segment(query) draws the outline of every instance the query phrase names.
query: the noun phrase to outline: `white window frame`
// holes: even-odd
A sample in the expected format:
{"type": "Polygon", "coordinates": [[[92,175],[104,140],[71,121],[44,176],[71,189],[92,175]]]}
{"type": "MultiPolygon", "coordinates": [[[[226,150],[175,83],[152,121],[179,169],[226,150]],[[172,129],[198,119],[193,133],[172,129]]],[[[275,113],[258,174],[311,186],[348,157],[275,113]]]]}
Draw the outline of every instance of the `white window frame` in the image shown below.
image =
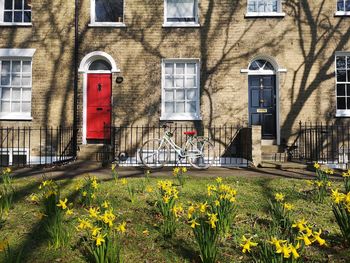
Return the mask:
{"type": "MultiPolygon", "coordinates": [[[[253,17],[251,18],[260,17],[285,17],[286,14],[283,12],[282,11],[282,0],[278,0],[277,7],[277,12],[249,12],[248,9],[249,0],[247,0],[247,11],[245,15],[246,19],[247,18],[253,17]]],[[[259,0],[254,0],[257,1],[259,0]]]]}
{"type": "Polygon", "coordinates": [[[31,11],[31,22],[4,22],[4,14],[5,0],[0,0],[0,26],[32,26],[32,8],[31,11]]]}
{"type": "Polygon", "coordinates": [[[194,0],[195,4],[195,21],[185,22],[168,22],[167,19],[167,0],[164,0],[164,20],[163,27],[200,27],[199,20],[199,1],[201,0],[194,0]]]}
{"type": "Polygon", "coordinates": [[[160,120],[186,121],[186,120],[190,121],[191,120],[201,120],[200,99],[201,86],[200,85],[200,72],[201,66],[200,59],[193,58],[185,59],[181,58],[181,59],[172,58],[174,59],[162,59],[162,74],[161,79],[162,77],[161,86],[161,115],[160,120]],[[168,63],[196,63],[196,80],[198,91],[197,89],[196,108],[197,111],[194,113],[173,113],[169,114],[165,113],[165,64],[168,63]]]}
{"type": "Polygon", "coordinates": [[[96,13],[95,6],[96,8],[95,2],[96,4],[95,0],[90,0],[90,16],[91,20],[89,26],[90,27],[126,27],[125,20],[125,12],[126,0],[123,1],[123,22],[96,22],[96,13]]]}
{"type": "MultiPolygon", "coordinates": [[[[337,4],[338,0],[334,0],[336,1],[336,9],[335,16],[350,16],[350,11],[340,11],[338,10],[338,6],[337,4]]],[[[345,3],[344,1],[344,5],[345,7],[345,3]]]]}
{"type": "MultiPolygon", "coordinates": [[[[335,63],[334,68],[335,66],[335,95],[336,113],[336,117],[350,117],[350,109],[338,109],[337,100],[337,84],[339,84],[337,80],[337,67],[336,62],[337,56],[350,56],[350,52],[345,52],[341,51],[335,53],[335,57],[334,59],[335,63]]],[[[344,85],[350,84],[350,81],[346,82],[340,82],[340,84],[346,84],[344,85]]],[[[345,98],[350,97],[350,96],[346,96],[345,98]]]]}
{"type": "MultiPolygon", "coordinates": [[[[33,84],[33,56],[36,50],[34,49],[0,49],[0,61],[5,60],[20,60],[31,61],[31,82],[30,86],[31,92],[31,96],[32,98],[33,84]]],[[[32,114],[31,116],[32,108],[32,107],[31,108],[31,112],[24,112],[26,113],[21,112],[17,113],[18,112],[12,113],[2,113],[0,110],[0,120],[32,120],[32,114]]],[[[1,64],[0,66],[0,74],[1,72],[1,64]]],[[[30,100],[32,106],[32,99],[31,102],[30,100]]]]}

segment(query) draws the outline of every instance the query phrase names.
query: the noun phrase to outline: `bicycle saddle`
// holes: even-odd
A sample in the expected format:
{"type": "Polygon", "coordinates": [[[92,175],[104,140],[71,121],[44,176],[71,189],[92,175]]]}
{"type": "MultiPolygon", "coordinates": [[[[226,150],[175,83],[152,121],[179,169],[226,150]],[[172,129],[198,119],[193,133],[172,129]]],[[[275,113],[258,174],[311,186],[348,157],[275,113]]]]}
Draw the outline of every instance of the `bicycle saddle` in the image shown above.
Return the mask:
{"type": "Polygon", "coordinates": [[[196,131],[187,131],[183,133],[186,135],[192,136],[196,135],[196,131]]]}

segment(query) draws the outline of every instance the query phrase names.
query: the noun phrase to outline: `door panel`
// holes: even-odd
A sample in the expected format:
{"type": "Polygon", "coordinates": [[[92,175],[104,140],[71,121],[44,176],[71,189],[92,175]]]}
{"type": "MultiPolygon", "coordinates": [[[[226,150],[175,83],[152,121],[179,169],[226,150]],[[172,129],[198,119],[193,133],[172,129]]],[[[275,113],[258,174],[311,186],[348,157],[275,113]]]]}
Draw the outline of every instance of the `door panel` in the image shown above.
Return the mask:
{"type": "Polygon", "coordinates": [[[88,74],[87,97],[87,139],[108,139],[109,137],[108,132],[105,132],[105,126],[110,126],[111,124],[111,74],[88,74]]]}
{"type": "Polygon", "coordinates": [[[249,116],[250,125],[262,125],[262,139],[276,139],[276,96],[275,75],[253,75],[248,77],[249,87],[249,116]]]}

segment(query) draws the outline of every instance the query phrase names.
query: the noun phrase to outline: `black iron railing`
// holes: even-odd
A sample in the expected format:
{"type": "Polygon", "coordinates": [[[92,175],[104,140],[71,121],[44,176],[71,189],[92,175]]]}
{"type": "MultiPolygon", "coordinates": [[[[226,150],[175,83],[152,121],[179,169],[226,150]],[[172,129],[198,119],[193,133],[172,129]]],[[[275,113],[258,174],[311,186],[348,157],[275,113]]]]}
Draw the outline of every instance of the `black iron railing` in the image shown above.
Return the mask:
{"type": "MultiPolygon", "coordinates": [[[[209,128],[197,128],[193,126],[179,125],[173,125],[170,130],[176,129],[173,138],[176,144],[183,147],[188,137],[183,132],[196,129],[198,135],[209,137],[214,147],[215,155],[214,166],[249,166],[251,159],[251,129],[247,128],[231,126],[213,126],[209,128]]],[[[161,137],[164,133],[164,128],[156,126],[133,126],[129,127],[112,127],[106,128],[106,133],[110,139],[106,140],[104,153],[102,159],[107,162],[116,161],[122,166],[138,166],[142,165],[139,154],[140,147],[148,140],[161,137]]],[[[169,165],[172,166],[177,164],[182,165],[189,165],[185,159],[179,160],[177,154],[171,150],[169,165]]]]}
{"type": "Polygon", "coordinates": [[[346,164],[349,162],[350,154],[350,124],[340,124],[308,123],[300,123],[299,133],[294,145],[291,148],[290,153],[291,159],[309,162],[318,162],[332,164],[346,164]]]}
{"type": "Polygon", "coordinates": [[[41,127],[37,128],[27,127],[0,127],[0,166],[15,166],[20,167],[36,165],[54,165],[75,159],[76,155],[76,150],[74,146],[73,139],[74,135],[73,128],[59,127],[55,128],[49,127],[41,127]]]}

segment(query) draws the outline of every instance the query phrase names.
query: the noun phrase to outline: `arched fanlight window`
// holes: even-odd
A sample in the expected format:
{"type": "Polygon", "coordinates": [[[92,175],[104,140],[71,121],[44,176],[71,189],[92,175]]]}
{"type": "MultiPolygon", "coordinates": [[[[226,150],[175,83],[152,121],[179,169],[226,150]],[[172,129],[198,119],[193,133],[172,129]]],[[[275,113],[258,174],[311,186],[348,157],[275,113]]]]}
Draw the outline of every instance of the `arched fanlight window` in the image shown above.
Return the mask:
{"type": "Polygon", "coordinates": [[[101,60],[96,60],[90,64],[92,65],[89,66],[89,70],[94,71],[98,70],[101,71],[109,71],[113,68],[112,67],[109,63],[104,60],[99,59],[101,60]]]}
{"type": "Polygon", "coordinates": [[[272,64],[266,60],[260,59],[259,59],[252,62],[249,67],[249,70],[256,71],[272,70],[273,71],[275,70],[272,64]]]}

